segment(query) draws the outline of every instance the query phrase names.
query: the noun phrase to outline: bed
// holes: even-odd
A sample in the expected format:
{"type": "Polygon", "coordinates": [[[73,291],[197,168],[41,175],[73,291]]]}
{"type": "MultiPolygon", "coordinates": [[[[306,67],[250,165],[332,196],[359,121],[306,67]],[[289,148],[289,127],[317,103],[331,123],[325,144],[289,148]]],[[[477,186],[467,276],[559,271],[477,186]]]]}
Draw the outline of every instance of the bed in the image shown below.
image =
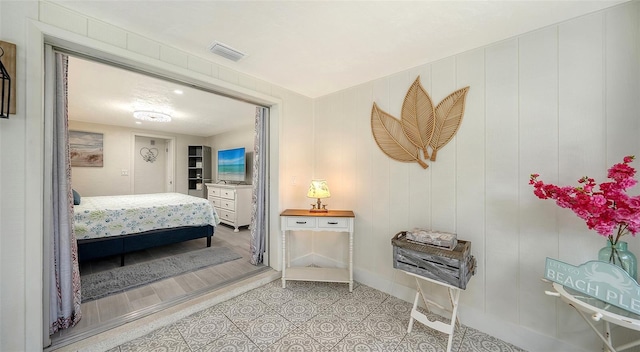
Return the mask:
{"type": "Polygon", "coordinates": [[[219,222],[218,214],[207,199],[177,193],[83,197],[77,200],[74,206],[74,226],[78,247],[79,262],[110,256],[121,255],[121,265],[124,265],[124,255],[134,251],[206,237],[207,247],[211,247],[211,240],[215,227],[219,222]]]}

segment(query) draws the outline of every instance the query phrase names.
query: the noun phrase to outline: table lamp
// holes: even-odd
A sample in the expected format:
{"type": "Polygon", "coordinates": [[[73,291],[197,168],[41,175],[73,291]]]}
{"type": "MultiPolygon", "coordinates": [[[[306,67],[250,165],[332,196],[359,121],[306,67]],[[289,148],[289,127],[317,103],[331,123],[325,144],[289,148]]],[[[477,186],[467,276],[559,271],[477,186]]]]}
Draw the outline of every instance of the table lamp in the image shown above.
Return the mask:
{"type": "Polygon", "coordinates": [[[317,198],[317,203],[312,205],[312,209],[310,209],[310,212],[327,212],[326,205],[321,205],[321,199],[330,197],[330,192],[326,180],[312,180],[306,197],[313,198],[317,198]]]}

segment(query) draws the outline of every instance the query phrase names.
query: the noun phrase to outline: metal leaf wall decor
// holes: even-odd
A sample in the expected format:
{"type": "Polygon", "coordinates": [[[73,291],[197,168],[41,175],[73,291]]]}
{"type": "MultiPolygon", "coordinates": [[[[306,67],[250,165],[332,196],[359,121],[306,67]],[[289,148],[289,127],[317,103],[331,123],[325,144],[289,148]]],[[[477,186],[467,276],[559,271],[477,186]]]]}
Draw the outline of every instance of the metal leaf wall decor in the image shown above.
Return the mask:
{"type": "Polygon", "coordinates": [[[393,159],[405,162],[416,162],[426,169],[428,166],[426,160],[436,161],[437,152],[451,140],[459,129],[463,117],[466,97],[469,87],[461,88],[443,99],[435,108],[429,95],[420,83],[420,77],[418,76],[407,92],[402,107],[400,120],[380,109],[375,102],[372,107],[371,120],[372,131],[375,141],[383,152],[393,159]],[[429,158],[428,147],[432,150],[429,158]],[[422,152],[423,161],[420,154],[422,152]]]}

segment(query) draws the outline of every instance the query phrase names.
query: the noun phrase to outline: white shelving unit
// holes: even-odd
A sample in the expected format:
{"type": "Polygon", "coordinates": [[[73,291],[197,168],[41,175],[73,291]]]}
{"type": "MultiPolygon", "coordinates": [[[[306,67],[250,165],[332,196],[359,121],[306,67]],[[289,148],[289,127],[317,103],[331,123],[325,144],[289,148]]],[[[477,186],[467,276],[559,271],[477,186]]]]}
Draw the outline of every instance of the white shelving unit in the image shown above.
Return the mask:
{"type": "Polygon", "coordinates": [[[206,198],[206,193],[205,182],[211,182],[212,167],[211,169],[211,148],[207,146],[188,146],[188,194],[196,197],[206,198]]]}

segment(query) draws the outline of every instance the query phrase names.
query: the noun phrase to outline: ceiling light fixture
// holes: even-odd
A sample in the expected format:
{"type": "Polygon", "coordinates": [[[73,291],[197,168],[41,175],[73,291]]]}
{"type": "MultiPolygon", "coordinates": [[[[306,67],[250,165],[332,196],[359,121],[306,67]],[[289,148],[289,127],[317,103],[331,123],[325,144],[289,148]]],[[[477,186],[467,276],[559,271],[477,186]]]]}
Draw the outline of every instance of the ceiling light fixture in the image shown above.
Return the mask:
{"type": "Polygon", "coordinates": [[[213,53],[221,56],[236,62],[247,55],[225,44],[215,41],[209,46],[209,50],[213,53]]]}
{"type": "Polygon", "coordinates": [[[183,93],[183,91],[178,89],[174,90],[174,93],[180,95],[184,94],[183,93]]]}
{"type": "Polygon", "coordinates": [[[172,121],[171,120],[171,116],[167,114],[160,112],[150,111],[146,111],[138,110],[133,113],[134,118],[145,121],[166,122],[172,121]]]}

